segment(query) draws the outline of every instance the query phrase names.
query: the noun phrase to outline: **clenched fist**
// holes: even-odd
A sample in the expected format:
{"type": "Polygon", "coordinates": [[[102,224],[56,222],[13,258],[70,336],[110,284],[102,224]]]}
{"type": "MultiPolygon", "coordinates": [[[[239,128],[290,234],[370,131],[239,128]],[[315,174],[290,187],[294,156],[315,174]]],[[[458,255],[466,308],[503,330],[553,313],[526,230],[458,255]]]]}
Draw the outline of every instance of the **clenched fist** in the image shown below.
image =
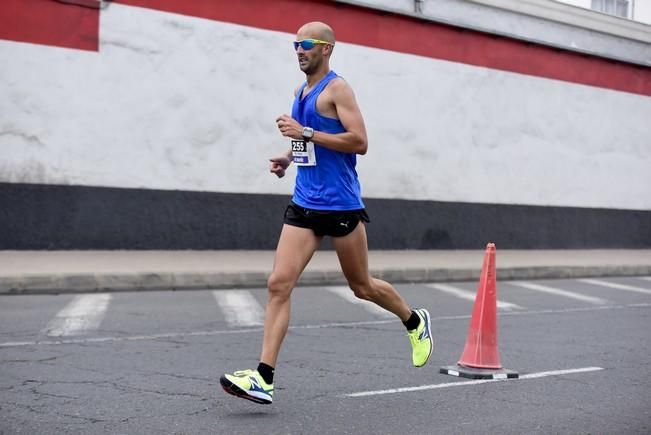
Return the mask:
{"type": "Polygon", "coordinates": [[[283,136],[288,137],[295,139],[303,139],[303,126],[298,123],[295,119],[286,114],[284,114],[279,116],[276,120],[277,125],[280,131],[283,136]]]}
{"type": "Polygon", "coordinates": [[[286,170],[290,164],[290,160],[287,156],[284,155],[276,157],[270,159],[270,172],[275,174],[278,178],[282,178],[285,174],[286,170]]]}

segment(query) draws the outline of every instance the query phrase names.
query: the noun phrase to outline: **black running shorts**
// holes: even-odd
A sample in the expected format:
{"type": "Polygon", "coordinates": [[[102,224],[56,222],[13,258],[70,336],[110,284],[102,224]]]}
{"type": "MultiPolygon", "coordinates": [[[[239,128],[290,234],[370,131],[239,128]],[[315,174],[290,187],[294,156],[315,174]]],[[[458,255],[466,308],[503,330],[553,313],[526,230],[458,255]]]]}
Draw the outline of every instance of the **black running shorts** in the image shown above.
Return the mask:
{"type": "Polygon", "coordinates": [[[356,228],[360,221],[366,222],[370,222],[369,216],[364,209],[353,210],[349,211],[328,211],[307,209],[299,206],[292,202],[286,209],[284,217],[284,223],[290,225],[313,230],[316,236],[323,236],[342,237],[348,235],[356,228]]]}

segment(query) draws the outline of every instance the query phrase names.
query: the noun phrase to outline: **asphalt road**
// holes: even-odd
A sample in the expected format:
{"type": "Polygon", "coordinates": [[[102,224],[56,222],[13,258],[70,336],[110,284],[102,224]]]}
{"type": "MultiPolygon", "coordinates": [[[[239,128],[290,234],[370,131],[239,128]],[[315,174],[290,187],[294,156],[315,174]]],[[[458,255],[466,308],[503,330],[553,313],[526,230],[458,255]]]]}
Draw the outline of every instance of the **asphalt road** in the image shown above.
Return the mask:
{"type": "Polygon", "coordinates": [[[615,278],[590,282],[577,280],[537,281],[527,287],[507,282],[498,282],[498,297],[505,308],[499,309],[499,346],[503,367],[519,371],[523,379],[477,383],[438,373],[439,366],[455,364],[463,349],[473,302],[461,291],[475,292],[477,283],[450,283],[454,288],[435,289],[422,284],[397,286],[411,305],[428,307],[432,315],[437,345],[429,365],[419,369],[411,367],[409,343],[401,323],[361,304],[352,303],[335,290],[313,287],[294,290],[291,325],[276,372],[274,405],[259,405],[224,394],[218,383],[221,373],[256,366],[261,341],[260,312],[266,299],[265,290],[117,293],[102,295],[0,296],[0,434],[52,434],[67,433],[100,434],[484,434],[539,433],[596,434],[651,433],[651,279],[615,278]]]}

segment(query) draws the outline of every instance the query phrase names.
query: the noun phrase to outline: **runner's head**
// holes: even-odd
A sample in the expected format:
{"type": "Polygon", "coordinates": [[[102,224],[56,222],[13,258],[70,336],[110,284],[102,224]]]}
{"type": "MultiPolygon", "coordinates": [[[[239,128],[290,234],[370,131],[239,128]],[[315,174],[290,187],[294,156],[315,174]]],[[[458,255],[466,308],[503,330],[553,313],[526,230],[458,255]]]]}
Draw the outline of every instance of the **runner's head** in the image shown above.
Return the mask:
{"type": "Polygon", "coordinates": [[[307,75],[313,74],[325,66],[326,70],[329,69],[329,61],[335,42],[334,32],[331,27],[324,23],[320,22],[311,22],[304,25],[299,29],[294,43],[299,63],[300,69],[307,75]]]}

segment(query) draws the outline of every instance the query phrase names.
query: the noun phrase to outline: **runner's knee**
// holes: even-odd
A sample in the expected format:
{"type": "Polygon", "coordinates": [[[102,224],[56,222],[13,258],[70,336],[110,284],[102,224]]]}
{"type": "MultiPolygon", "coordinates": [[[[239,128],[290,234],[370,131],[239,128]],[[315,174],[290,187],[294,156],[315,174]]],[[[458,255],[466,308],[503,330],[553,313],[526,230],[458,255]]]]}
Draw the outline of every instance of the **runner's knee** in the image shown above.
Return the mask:
{"type": "Polygon", "coordinates": [[[267,284],[268,289],[270,297],[288,299],[290,295],[294,285],[294,280],[282,274],[276,273],[272,273],[268,279],[267,284]]]}
{"type": "Polygon", "coordinates": [[[361,282],[359,283],[349,282],[349,286],[357,298],[365,300],[372,300],[374,295],[375,291],[370,282],[361,282]]]}

